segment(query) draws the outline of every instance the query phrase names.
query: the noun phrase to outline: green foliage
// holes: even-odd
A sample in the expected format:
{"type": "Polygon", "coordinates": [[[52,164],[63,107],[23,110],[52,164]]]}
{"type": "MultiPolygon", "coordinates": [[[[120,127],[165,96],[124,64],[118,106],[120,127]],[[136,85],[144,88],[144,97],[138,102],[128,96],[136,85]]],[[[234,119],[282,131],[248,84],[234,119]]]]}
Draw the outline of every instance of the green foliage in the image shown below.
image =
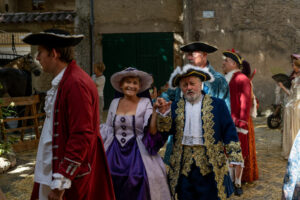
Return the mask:
{"type": "MultiPolygon", "coordinates": [[[[0,156],[11,152],[13,151],[12,146],[12,144],[16,142],[18,139],[14,137],[10,136],[6,139],[8,140],[3,140],[2,137],[4,133],[2,126],[1,125],[0,132],[0,156]]],[[[3,123],[3,119],[8,117],[11,116],[15,116],[16,114],[14,103],[13,102],[7,107],[1,107],[0,114],[0,123],[3,123]]],[[[2,102],[0,98],[0,100],[0,105],[2,102]]]]}
{"type": "Polygon", "coordinates": [[[1,139],[0,144],[0,156],[3,155],[7,154],[8,153],[13,152],[12,144],[16,143],[18,140],[18,138],[11,136],[9,137],[8,137],[7,141],[2,141],[1,139]]]}

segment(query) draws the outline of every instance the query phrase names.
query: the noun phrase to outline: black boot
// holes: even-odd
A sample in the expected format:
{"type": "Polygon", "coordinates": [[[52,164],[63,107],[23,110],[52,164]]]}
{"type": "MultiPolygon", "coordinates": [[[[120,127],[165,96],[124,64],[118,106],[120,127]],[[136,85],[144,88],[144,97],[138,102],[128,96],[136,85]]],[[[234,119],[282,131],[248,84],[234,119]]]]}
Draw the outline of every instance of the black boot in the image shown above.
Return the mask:
{"type": "Polygon", "coordinates": [[[243,192],[241,185],[235,184],[234,186],[235,190],[234,193],[236,196],[240,196],[244,193],[243,192]]]}

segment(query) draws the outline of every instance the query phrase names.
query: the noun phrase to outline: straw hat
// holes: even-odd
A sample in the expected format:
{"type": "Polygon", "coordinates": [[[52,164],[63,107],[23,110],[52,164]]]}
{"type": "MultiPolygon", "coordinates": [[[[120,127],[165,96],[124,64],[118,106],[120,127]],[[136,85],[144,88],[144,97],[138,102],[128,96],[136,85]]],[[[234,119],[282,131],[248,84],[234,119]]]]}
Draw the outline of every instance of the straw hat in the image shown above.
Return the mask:
{"type": "Polygon", "coordinates": [[[114,89],[118,91],[119,92],[123,93],[123,92],[120,86],[121,81],[126,77],[138,77],[140,80],[141,87],[138,93],[142,92],[151,87],[153,80],[152,76],[146,72],[135,69],[137,68],[129,67],[122,71],[118,72],[115,73],[111,76],[110,81],[114,89]]]}

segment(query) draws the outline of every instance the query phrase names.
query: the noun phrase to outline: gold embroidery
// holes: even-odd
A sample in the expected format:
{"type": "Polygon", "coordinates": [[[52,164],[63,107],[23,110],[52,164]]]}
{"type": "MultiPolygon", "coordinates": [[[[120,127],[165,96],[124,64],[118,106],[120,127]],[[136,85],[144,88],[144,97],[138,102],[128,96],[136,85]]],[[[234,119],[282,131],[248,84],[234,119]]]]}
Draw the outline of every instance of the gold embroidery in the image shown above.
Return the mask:
{"type": "Polygon", "coordinates": [[[202,114],[203,126],[204,134],[203,132],[204,142],[205,147],[206,145],[207,151],[207,155],[209,159],[209,163],[212,165],[214,174],[215,174],[215,180],[217,184],[218,193],[218,197],[222,200],[222,199],[226,199],[226,196],[224,184],[224,180],[225,176],[228,172],[228,166],[224,152],[224,148],[222,143],[220,140],[216,145],[215,143],[214,132],[215,134],[213,127],[214,126],[213,117],[214,117],[211,111],[213,110],[213,106],[211,105],[212,101],[211,97],[209,95],[205,95],[203,102],[202,114]]]}
{"type": "MultiPolygon", "coordinates": [[[[176,124],[176,133],[174,136],[175,142],[173,147],[173,151],[170,157],[170,166],[168,176],[170,183],[170,188],[172,196],[176,199],[177,195],[175,191],[176,185],[177,187],[179,177],[181,173],[187,177],[191,169],[190,168],[194,159],[196,164],[200,169],[201,174],[204,176],[213,171],[215,175],[215,180],[217,184],[218,196],[221,200],[226,199],[226,195],[225,191],[224,182],[225,177],[228,173],[228,168],[227,159],[224,152],[224,144],[220,141],[215,144],[215,140],[214,135],[215,133],[213,128],[214,124],[212,111],[213,109],[211,96],[205,95],[203,102],[202,112],[203,128],[204,146],[191,147],[182,145],[182,141],[184,125],[184,109],[185,103],[182,98],[177,104],[178,107],[175,112],[176,112],[177,116],[175,120],[176,124]],[[181,169],[181,163],[183,164],[181,169]]],[[[231,153],[234,158],[237,146],[233,143],[228,144],[229,149],[233,149],[231,153]]]]}
{"type": "Polygon", "coordinates": [[[175,189],[178,182],[178,180],[180,172],[180,164],[182,156],[182,143],[181,145],[182,140],[184,124],[184,107],[185,103],[183,99],[180,99],[177,104],[178,107],[175,112],[176,112],[177,116],[175,120],[176,124],[176,133],[174,136],[174,140],[175,142],[173,147],[173,151],[170,157],[170,168],[169,172],[170,188],[172,196],[175,198],[176,194],[175,189]]]}
{"type": "Polygon", "coordinates": [[[229,163],[232,162],[243,162],[243,159],[241,151],[240,142],[235,142],[234,141],[230,142],[231,143],[225,145],[226,152],[228,156],[228,159],[229,163]]]}
{"type": "Polygon", "coordinates": [[[182,163],[183,163],[181,175],[182,174],[186,176],[188,176],[189,171],[190,173],[192,162],[193,164],[193,154],[192,147],[186,146],[184,146],[183,149],[182,163]]]}
{"type": "Polygon", "coordinates": [[[194,160],[196,165],[200,170],[200,173],[204,176],[211,172],[212,172],[212,170],[208,161],[208,159],[205,152],[205,147],[203,146],[184,146],[183,154],[183,158],[182,163],[183,163],[182,174],[183,174],[187,177],[191,169],[191,166],[193,163],[194,160]]]}
{"type": "Polygon", "coordinates": [[[158,114],[157,119],[157,125],[158,131],[162,132],[166,132],[170,131],[172,125],[172,121],[171,114],[170,112],[168,115],[164,117],[158,114]]]}

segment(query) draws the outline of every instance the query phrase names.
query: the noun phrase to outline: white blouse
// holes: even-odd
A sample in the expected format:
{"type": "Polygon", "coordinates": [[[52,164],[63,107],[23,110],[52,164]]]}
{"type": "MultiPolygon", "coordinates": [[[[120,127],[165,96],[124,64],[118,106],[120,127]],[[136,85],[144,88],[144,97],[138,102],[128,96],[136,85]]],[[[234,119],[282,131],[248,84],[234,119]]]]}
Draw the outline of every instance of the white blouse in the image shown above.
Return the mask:
{"type": "Polygon", "coordinates": [[[44,123],[40,139],[38,149],[35,168],[34,181],[41,184],[49,186],[52,189],[57,188],[61,189],[65,188],[69,188],[71,185],[71,181],[60,174],[52,174],[52,161],[53,157],[52,150],[53,125],[54,115],[54,106],[57,94],[58,87],[61,80],[64,74],[66,67],[51,81],[52,88],[48,92],[47,90],[47,95],[45,101],[45,105],[44,109],[46,113],[46,117],[44,123]],[[54,180],[51,180],[53,176],[54,180]]]}

